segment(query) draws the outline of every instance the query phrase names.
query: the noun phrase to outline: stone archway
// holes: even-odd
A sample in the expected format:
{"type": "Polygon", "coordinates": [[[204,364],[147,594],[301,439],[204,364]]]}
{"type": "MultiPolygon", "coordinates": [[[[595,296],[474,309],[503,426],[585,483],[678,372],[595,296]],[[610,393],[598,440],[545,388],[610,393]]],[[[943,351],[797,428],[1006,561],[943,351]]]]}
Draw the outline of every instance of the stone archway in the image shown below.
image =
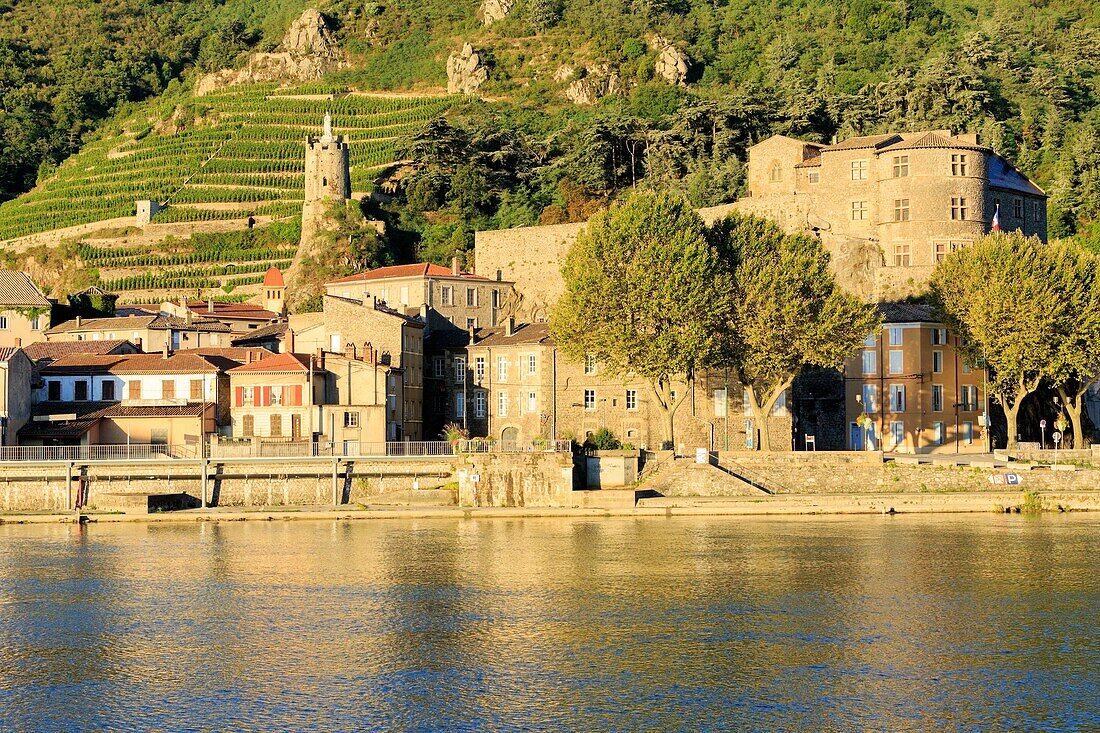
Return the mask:
{"type": "Polygon", "coordinates": [[[504,450],[512,450],[516,448],[519,440],[519,431],[517,427],[511,426],[503,429],[501,433],[501,448],[504,450]]]}

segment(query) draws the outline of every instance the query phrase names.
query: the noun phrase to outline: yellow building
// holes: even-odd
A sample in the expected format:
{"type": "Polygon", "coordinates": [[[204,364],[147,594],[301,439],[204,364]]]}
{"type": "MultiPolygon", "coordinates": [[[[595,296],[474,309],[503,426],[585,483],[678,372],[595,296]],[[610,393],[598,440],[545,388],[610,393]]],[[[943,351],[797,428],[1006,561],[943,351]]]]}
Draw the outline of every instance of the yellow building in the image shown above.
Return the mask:
{"type": "Polygon", "coordinates": [[[0,347],[19,347],[28,345],[44,338],[43,334],[49,327],[52,306],[26,273],[18,271],[0,270],[0,347]]]}

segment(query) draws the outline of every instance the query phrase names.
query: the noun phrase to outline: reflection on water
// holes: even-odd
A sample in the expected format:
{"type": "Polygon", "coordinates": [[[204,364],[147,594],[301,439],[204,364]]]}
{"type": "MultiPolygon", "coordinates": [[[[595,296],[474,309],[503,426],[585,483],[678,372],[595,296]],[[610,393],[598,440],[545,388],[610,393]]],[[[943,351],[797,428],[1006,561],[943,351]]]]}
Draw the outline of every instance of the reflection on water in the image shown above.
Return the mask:
{"type": "Polygon", "coordinates": [[[0,731],[283,731],[435,730],[1084,731],[1100,730],[1100,519],[1089,517],[973,517],[831,519],[450,520],[91,526],[0,526],[0,731]]]}

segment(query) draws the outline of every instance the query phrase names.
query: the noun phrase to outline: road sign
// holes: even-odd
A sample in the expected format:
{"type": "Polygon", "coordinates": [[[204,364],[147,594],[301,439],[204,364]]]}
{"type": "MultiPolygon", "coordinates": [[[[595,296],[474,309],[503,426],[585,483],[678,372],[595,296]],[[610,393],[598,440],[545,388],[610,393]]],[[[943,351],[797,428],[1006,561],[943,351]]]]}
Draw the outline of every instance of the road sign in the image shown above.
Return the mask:
{"type": "Polygon", "coordinates": [[[1013,473],[998,473],[988,476],[988,479],[991,484],[998,485],[1006,485],[1015,486],[1023,484],[1021,475],[1013,473]]]}
{"type": "Polygon", "coordinates": [[[1045,429],[1047,426],[1047,422],[1045,419],[1041,419],[1043,420],[1040,420],[1040,425],[1041,429],[1045,429]]]}
{"type": "Polygon", "coordinates": [[[1055,443],[1058,444],[1061,442],[1062,437],[1062,433],[1060,431],[1056,431],[1052,433],[1052,438],[1055,443]]]}

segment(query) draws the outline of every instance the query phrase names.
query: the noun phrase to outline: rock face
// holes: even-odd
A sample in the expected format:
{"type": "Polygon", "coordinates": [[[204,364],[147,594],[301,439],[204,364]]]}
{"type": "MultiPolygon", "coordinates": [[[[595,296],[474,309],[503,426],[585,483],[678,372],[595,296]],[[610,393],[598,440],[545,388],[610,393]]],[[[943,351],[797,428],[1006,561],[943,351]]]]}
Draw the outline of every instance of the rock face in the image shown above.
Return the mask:
{"type": "Polygon", "coordinates": [[[340,51],[334,42],[323,15],[315,9],[308,9],[291,25],[280,43],[280,51],[273,53],[255,53],[250,55],[244,68],[237,70],[227,69],[204,75],[197,83],[195,93],[197,97],[226,86],[277,81],[308,81],[318,79],[328,72],[345,65],[340,51]]]}
{"type": "Polygon", "coordinates": [[[653,37],[652,46],[660,52],[655,64],[655,75],[672,85],[687,86],[687,78],[690,65],[690,58],[683,52],[678,49],[668,40],[660,37],[653,37]]]}
{"type": "Polygon", "coordinates": [[[482,0],[481,9],[481,15],[483,24],[487,26],[506,17],[514,6],[516,0],[482,0]]]}
{"type": "Polygon", "coordinates": [[[473,49],[471,44],[465,43],[459,53],[450,55],[447,62],[448,93],[457,94],[472,94],[488,79],[488,71],[479,53],[473,49]]]}
{"type": "Polygon", "coordinates": [[[618,73],[612,70],[606,65],[601,65],[588,70],[582,78],[574,80],[565,88],[565,97],[575,104],[589,106],[596,104],[601,97],[619,93],[622,89],[622,83],[618,73]]]}

